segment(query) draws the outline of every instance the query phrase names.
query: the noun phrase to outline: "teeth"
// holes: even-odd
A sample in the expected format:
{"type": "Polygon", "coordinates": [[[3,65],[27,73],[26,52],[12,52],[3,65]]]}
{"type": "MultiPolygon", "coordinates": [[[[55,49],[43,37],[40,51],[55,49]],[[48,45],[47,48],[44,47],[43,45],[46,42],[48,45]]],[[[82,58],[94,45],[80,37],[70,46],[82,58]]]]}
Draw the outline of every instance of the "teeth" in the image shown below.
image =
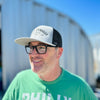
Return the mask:
{"type": "Polygon", "coordinates": [[[40,62],[42,60],[38,58],[36,58],[38,59],[34,58],[31,58],[31,61],[34,62],[40,62]]]}
{"type": "Polygon", "coordinates": [[[40,60],[31,60],[34,62],[40,62],[40,60]]]}
{"type": "Polygon", "coordinates": [[[35,62],[39,62],[41,60],[36,60],[38,61],[32,61],[35,62]]]}

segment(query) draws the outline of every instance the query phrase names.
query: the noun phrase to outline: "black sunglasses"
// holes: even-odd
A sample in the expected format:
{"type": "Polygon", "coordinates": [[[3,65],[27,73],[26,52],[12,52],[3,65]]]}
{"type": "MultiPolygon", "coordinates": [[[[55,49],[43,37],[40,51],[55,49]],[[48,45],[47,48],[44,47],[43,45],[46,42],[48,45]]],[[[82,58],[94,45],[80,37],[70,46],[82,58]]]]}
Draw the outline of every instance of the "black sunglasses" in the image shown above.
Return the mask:
{"type": "Polygon", "coordinates": [[[45,54],[47,51],[47,47],[54,47],[56,46],[46,45],[39,45],[33,46],[27,45],[29,46],[25,46],[26,53],[28,54],[32,54],[32,53],[35,47],[35,51],[36,50],[38,54],[45,54]]]}

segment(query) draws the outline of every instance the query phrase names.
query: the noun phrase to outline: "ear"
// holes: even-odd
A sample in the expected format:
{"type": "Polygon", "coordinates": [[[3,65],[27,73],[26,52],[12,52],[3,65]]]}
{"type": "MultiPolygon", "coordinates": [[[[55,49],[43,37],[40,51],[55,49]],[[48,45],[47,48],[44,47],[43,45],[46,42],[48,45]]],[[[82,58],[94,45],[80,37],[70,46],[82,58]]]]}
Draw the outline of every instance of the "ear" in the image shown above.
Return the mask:
{"type": "Polygon", "coordinates": [[[58,48],[57,53],[57,58],[60,58],[63,52],[63,48],[59,47],[61,48],[58,48]]]}

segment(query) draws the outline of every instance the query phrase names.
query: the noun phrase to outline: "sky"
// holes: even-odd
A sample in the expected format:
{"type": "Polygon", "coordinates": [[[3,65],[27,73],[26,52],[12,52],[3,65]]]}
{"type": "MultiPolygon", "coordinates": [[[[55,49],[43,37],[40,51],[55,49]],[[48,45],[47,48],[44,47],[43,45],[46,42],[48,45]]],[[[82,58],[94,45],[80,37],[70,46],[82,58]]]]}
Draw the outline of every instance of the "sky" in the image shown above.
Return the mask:
{"type": "Polygon", "coordinates": [[[51,8],[56,9],[58,11],[59,11],[68,16],[71,18],[80,25],[86,34],[90,36],[96,34],[100,33],[100,0],[34,0],[48,6],[51,8]]]}

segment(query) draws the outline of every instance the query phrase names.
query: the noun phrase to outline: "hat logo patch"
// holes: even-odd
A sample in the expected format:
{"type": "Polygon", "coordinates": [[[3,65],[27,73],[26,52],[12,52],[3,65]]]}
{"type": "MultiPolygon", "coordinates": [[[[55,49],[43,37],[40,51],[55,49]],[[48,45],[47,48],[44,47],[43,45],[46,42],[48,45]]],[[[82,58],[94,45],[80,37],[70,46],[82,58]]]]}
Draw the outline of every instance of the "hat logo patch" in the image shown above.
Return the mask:
{"type": "Polygon", "coordinates": [[[47,36],[48,34],[48,33],[41,29],[37,29],[35,34],[41,36],[47,36]]]}

